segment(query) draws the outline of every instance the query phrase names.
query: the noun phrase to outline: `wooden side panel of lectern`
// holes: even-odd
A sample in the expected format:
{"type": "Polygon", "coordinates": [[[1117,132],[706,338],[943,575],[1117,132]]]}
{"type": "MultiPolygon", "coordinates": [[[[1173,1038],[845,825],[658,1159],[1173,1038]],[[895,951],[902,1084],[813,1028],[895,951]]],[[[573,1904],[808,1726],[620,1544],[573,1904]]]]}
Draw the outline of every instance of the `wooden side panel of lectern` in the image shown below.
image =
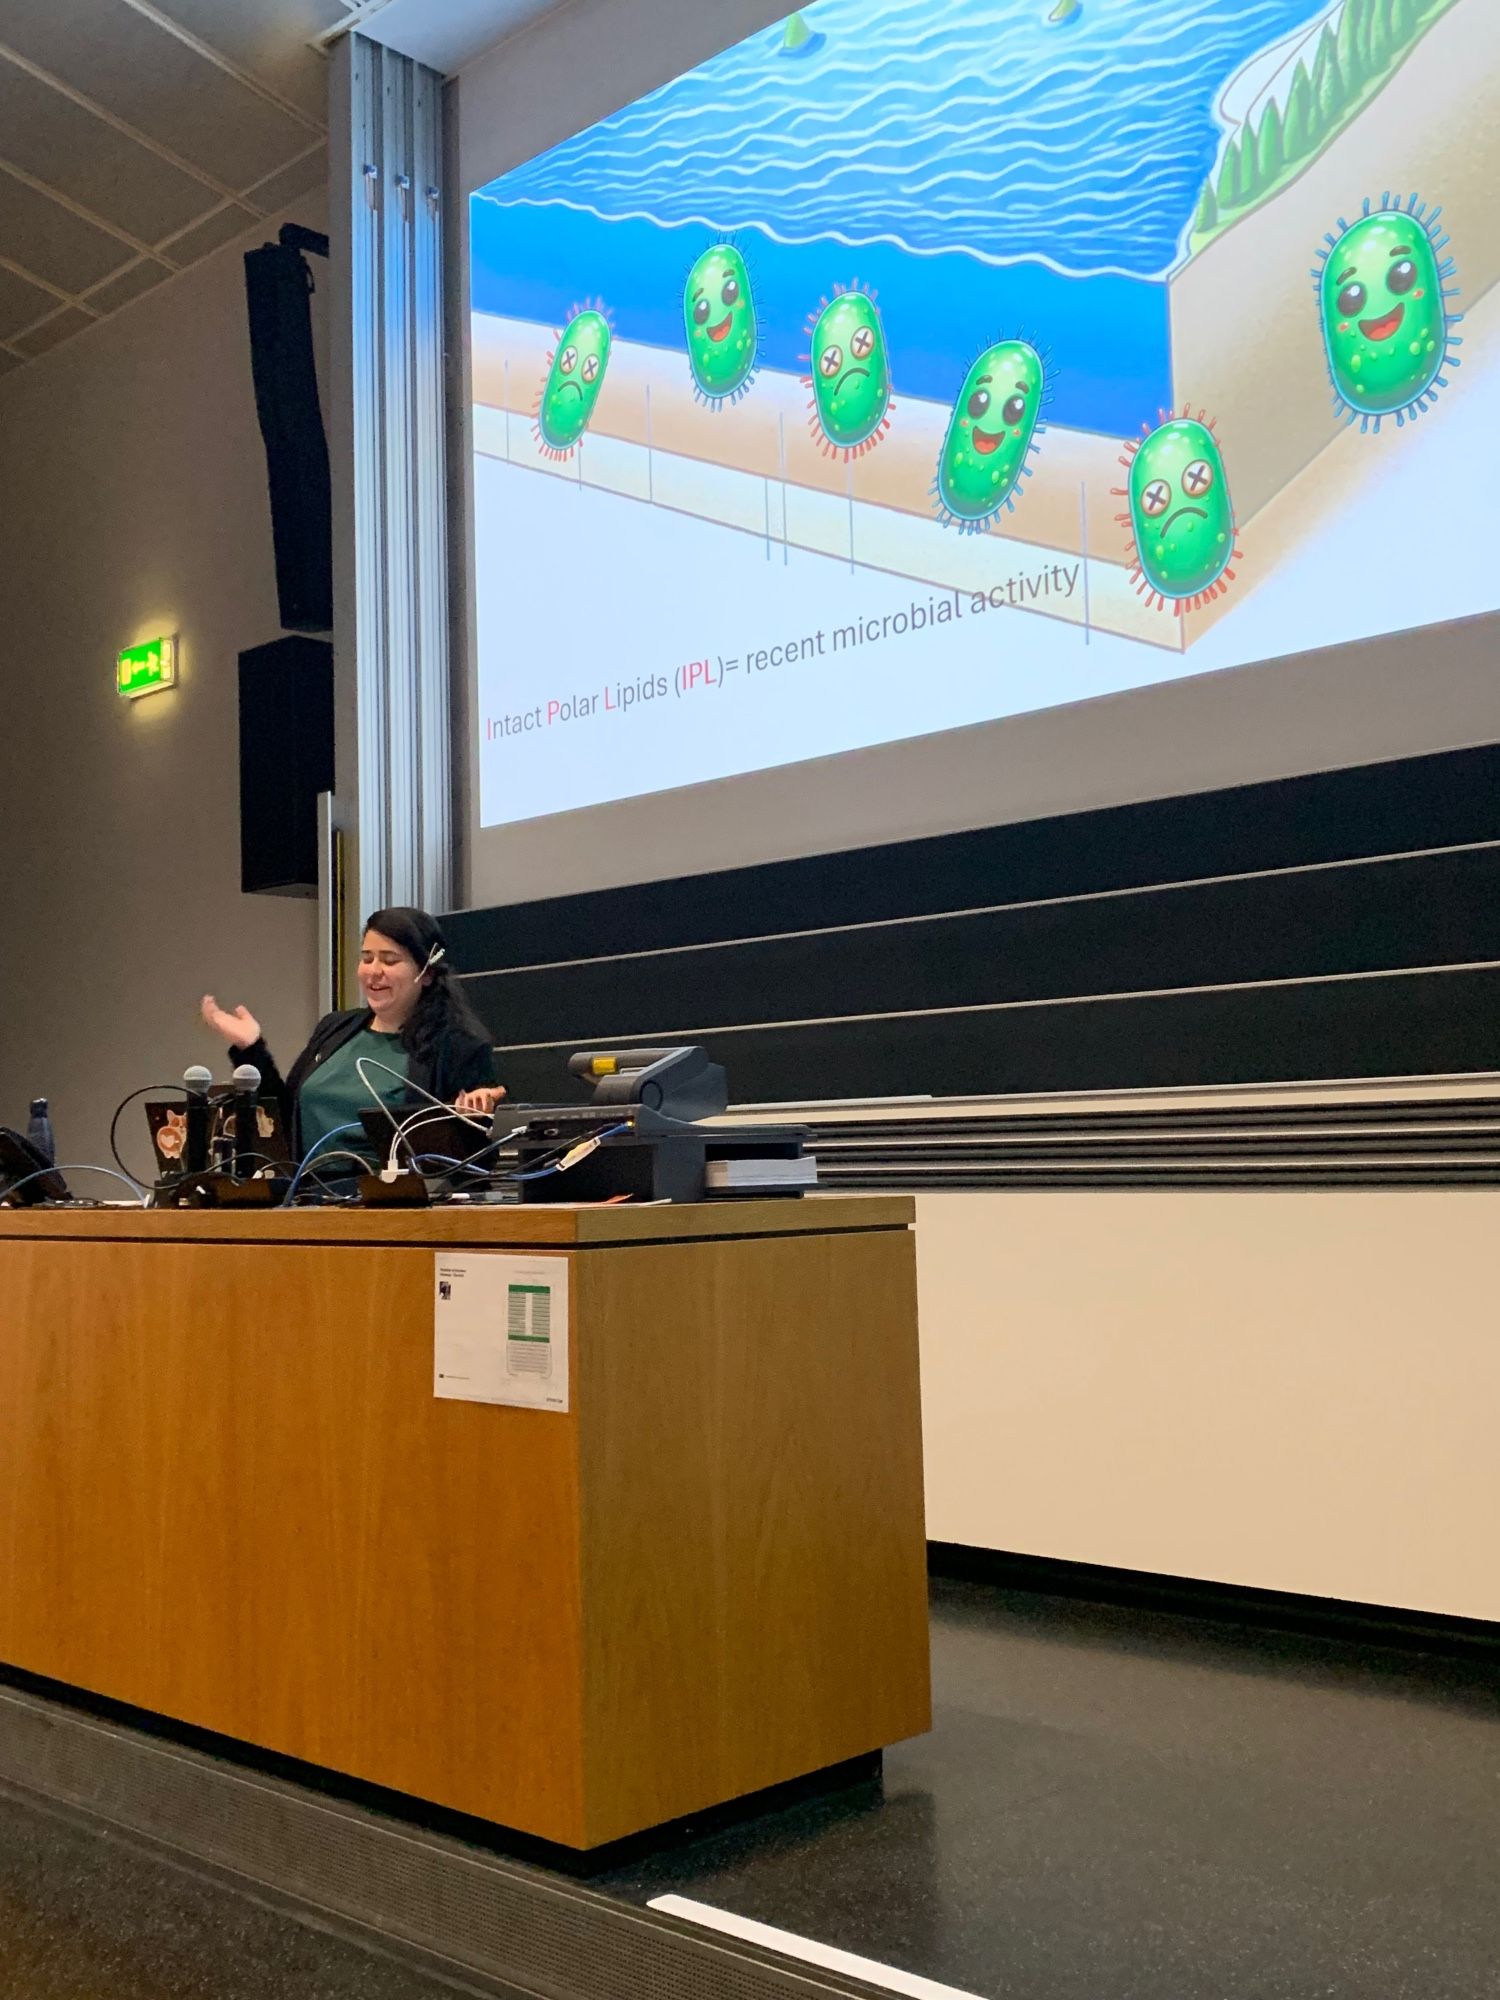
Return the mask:
{"type": "Polygon", "coordinates": [[[904,1227],[558,1249],[572,1261],[573,1406],[567,1416],[434,1399],[432,1243],[348,1234],[327,1242],[205,1241],[200,1217],[139,1235],[0,1228],[0,1662],[575,1848],[589,1846],[924,1730],[928,1697],[913,1243],[904,1227]]]}
{"type": "Polygon", "coordinates": [[[913,1238],[896,1232],[608,1251],[585,1260],[581,1282],[584,1647],[588,1843],[592,1845],[921,1732],[930,1727],[925,1549],[913,1238]]]}

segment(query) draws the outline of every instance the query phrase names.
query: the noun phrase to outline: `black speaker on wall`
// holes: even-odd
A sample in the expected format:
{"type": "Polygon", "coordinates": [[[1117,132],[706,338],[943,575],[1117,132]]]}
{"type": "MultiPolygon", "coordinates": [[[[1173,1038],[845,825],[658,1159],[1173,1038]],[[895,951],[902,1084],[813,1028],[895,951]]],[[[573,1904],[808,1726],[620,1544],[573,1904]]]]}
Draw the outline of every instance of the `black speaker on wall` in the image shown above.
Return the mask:
{"type": "Polygon", "coordinates": [[[333,646],[324,640],[292,635],[239,654],[239,759],[242,891],[311,897],[318,886],[317,800],[334,786],[333,646]]]}
{"type": "Polygon", "coordinates": [[[311,315],[312,273],[297,245],[315,241],[312,231],[284,230],[294,240],[265,245],[244,255],[252,368],[258,417],[265,447],[281,625],[296,632],[326,632],[332,629],[332,549],[330,468],[317,382],[311,315]]]}

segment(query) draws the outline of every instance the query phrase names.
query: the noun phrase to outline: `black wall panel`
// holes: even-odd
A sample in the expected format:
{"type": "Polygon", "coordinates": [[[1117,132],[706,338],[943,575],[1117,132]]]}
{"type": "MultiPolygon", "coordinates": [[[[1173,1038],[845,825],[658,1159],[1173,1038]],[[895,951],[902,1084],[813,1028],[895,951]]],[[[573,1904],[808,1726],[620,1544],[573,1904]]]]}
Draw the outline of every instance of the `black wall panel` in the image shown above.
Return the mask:
{"type": "Polygon", "coordinates": [[[949,1094],[1413,1073],[1500,1067],[1500,972],[1445,970],[1500,961],[1500,747],[1481,749],[625,890],[453,915],[445,921],[470,993],[501,1045],[512,1095],[541,1100],[569,1094],[562,1059],[571,1047],[691,1033],[726,1063],[739,1101],[921,1092],[949,1094]]]}

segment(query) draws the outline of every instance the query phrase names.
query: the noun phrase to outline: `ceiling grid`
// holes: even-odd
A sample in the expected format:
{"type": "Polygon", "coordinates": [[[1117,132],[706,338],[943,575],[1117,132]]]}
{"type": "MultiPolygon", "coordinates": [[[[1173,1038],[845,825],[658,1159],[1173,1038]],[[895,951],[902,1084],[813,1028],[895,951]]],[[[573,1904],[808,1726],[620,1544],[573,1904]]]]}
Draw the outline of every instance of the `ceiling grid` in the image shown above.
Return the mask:
{"type": "Polygon", "coordinates": [[[324,182],[326,175],[326,42],[368,12],[367,0],[4,0],[0,41],[0,374],[21,366],[119,309],[324,182]]]}

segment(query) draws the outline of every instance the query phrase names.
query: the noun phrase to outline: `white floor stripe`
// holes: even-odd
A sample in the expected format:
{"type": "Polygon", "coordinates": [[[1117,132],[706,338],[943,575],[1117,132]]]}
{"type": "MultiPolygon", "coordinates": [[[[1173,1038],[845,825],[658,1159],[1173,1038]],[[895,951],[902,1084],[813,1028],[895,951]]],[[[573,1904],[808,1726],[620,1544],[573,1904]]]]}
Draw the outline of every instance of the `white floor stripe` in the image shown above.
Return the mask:
{"type": "Polygon", "coordinates": [[[652,1899],[649,1907],[785,1955],[920,2000],[980,2000],[980,1996],[815,1941],[678,1895],[669,1894],[652,1899]]]}

